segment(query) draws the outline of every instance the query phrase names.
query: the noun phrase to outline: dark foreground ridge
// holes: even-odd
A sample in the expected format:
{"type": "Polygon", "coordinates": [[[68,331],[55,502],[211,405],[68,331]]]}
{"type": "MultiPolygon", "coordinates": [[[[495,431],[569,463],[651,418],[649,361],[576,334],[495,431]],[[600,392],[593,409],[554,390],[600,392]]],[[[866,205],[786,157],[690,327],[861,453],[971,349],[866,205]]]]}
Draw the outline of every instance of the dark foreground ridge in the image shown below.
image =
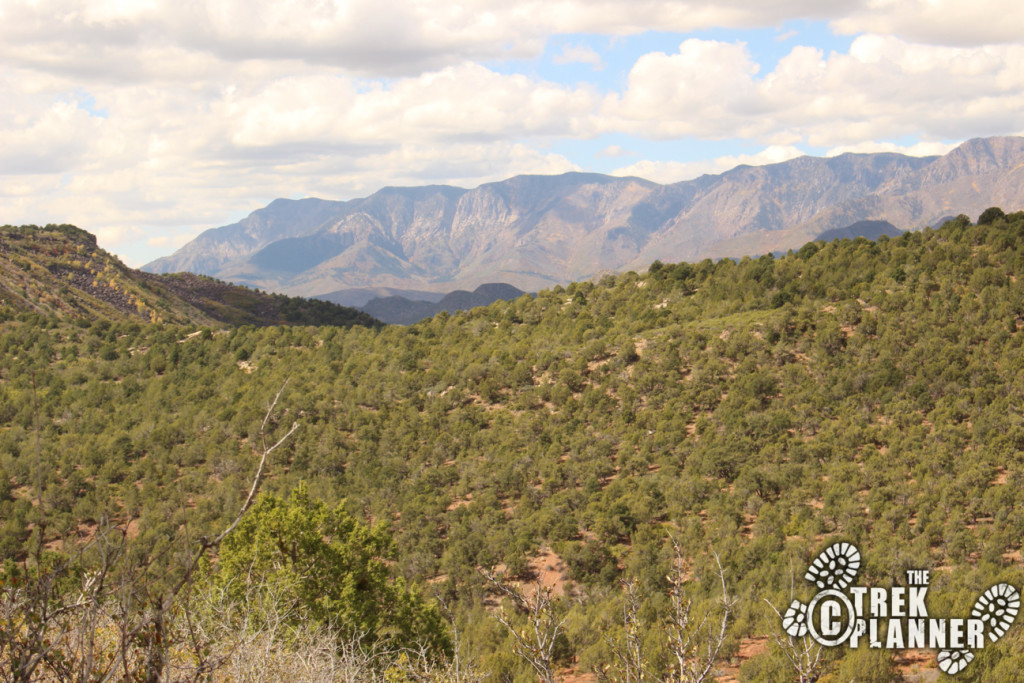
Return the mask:
{"type": "Polygon", "coordinates": [[[0,226],[0,306],[10,314],[26,311],[59,318],[75,318],[213,325],[375,325],[380,324],[365,313],[327,302],[272,294],[191,274],[155,275],[126,267],[118,258],[98,247],[94,235],[71,225],[19,226],[0,226]]]}

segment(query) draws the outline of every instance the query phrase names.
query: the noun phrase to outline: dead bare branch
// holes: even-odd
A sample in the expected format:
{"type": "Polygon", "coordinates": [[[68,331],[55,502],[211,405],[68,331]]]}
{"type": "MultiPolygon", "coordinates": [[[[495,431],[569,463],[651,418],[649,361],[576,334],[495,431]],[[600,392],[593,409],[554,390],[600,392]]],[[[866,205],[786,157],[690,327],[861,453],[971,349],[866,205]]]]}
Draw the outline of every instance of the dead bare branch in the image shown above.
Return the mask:
{"type": "Polygon", "coordinates": [[[552,589],[537,585],[532,595],[521,589],[518,584],[512,584],[488,571],[482,574],[498,592],[511,599],[517,609],[526,619],[526,626],[518,626],[513,618],[502,607],[495,617],[513,637],[515,653],[530,664],[544,683],[554,683],[554,657],[556,644],[562,634],[566,617],[560,615],[553,599],[552,589]]]}

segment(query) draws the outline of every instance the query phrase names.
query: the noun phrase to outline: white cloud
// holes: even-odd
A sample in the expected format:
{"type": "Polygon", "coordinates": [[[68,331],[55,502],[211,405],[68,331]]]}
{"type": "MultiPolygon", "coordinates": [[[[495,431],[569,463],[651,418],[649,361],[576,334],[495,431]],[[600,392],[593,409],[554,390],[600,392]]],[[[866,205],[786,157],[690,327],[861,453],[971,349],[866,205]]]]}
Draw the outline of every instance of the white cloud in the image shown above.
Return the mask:
{"type": "Polygon", "coordinates": [[[652,30],[685,32],[714,27],[771,26],[791,17],[833,18],[844,8],[856,8],[860,1],[832,2],[826,7],[812,0],[793,0],[781,3],[750,3],[745,0],[681,2],[670,0],[527,0],[511,3],[504,0],[477,0],[470,2],[383,0],[198,0],[183,3],[173,0],[153,0],[138,3],[109,0],[5,0],[0,7],[4,20],[0,30],[0,54],[13,63],[102,77],[98,64],[104,62],[121,75],[148,73],[158,65],[121,58],[147,46],[158,46],[168,51],[212,56],[224,61],[273,58],[336,66],[370,75],[412,75],[465,61],[539,56],[548,37],[558,34],[587,33],[626,35],[652,30]]]}
{"type": "Polygon", "coordinates": [[[1003,43],[1019,43],[1024,33],[1024,4],[1002,0],[973,0],[966,2],[959,0],[874,0],[854,9],[847,15],[836,18],[831,24],[837,31],[847,34],[870,33],[897,36],[913,42],[953,46],[979,46],[1003,43]]]}
{"type": "Polygon", "coordinates": [[[1024,44],[958,48],[913,44],[891,37],[868,35],[856,38],[848,54],[832,53],[826,56],[820,49],[797,45],[763,76],[743,45],[693,39],[683,42],[675,55],[656,53],[642,56],[632,68],[625,91],[607,96],[603,105],[601,124],[605,130],[627,131],[659,138],[689,136],[709,138],[747,138],[787,145],[803,140],[812,145],[831,147],[912,135],[935,139],[961,139],[975,135],[1003,134],[1021,128],[1020,112],[1024,110],[1024,44]]]}
{"type": "Polygon", "coordinates": [[[610,145],[596,152],[596,157],[601,158],[617,158],[629,156],[637,156],[639,155],[618,145],[610,145]]]}
{"type": "Polygon", "coordinates": [[[157,237],[190,234],[224,222],[224,215],[254,208],[278,196],[317,195],[333,198],[365,195],[384,185],[444,182],[470,186],[516,173],[558,173],[578,168],[563,156],[538,151],[516,139],[579,135],[589,127],[600,96],[584,88],[570,88],[517,75],[503,75],[471,63],[368,87],[358,80],[319,69],[287,69],[248,63],[227,66],[208,80],[194,83],[94,83],[87,94],[72,80],[18,68],[0,76],[0,207],[5,222],[73,222],[96,232],[105,246],[123,251],[130,244],[155,236],[140,226],[162,231],[157,237]]]}
{"type": "MultiPolygon", "coordinates": [[[[710,28],[774,27],[793,19],[830,20],[836,30],[849,34],[872,33],[926,43],[969,45],[1018,42],[1024,33],[1024,8],[1004,0],[837,0],[792,0],[758,4],[743,0],[519,0],[477,0],[455,3],[444,0],[293,0],[139,0],[0,0],[0,55],[6,63],[96,79],[190,79],[206,64],[267,59],[337,67],[371,76],[415,75],[468,61],[539,56],[550,36],[585,33],[618,36],[654,31],[687,33],[710,28]]],[[[585,47],[565,55],[596,63],[585,47]]]]}
{"type": "Polygon", "coordinates": [[[227,91],[209,106],[208,127],[220,132],[220,155],[250,162],[264,158],[292,164],[328,156],[351,159],[384,152],[405,144],[430,145],[499,142],[525,137],[570,136],[584,134],[595,126],[591,120],[600,96],[585,88],[569,88],[516,75],[501,75],[476,64],[466,64],[397,81],[387,87],[379,83],[362,92],[352,80],[324,73],[281,78],[243,92],[227,91]]]}
{"type": "Polygon", "coordinates": [[[102,124],[70,101],[54,101],[50,106],[30,117],[23,112],[15,119],[23,125],[0,128],[0,168],[5,175],[25,174],[56,173],[69,166],[85,162],[89,151],[89,140],[93,138],[102,124]]]}
{"type": "Polygon", "coordinates": [[[839,146],[828,150],[825,156],[834,157],[846,153],[868,154],[873,153],[896,153],[915,157],[936,156],[944,155],[956,147],[959,143],[948,143],[937,141],[926,141],[904,146],[889,142],[866,141],[855,144],[839,146]]]}
{"type": "Polygon", "coordinates": [[[361,91],[352,80],[325,74],[299,75],[223,88],[158,87],[141,84],[96,87],[90,94],[107,115],[90,114],[75,101],[48,93],[27,94],[35,84],[32,72],[9,73],[0,84],[0,118],[0,211],[10,223],[72,222],[95,232],[103,246],[116,250],[135,266],[207,228],[225,223],[225,216],[251,210],[279,196],[312,195],[333,198],[361,196],[391,184],[455,183],[470,186],[516,173],[558,173],[579,169],[564,156],[541,152],[513,140],[518,136],[568,135],[595,108],[594,94],[514,76],[503,76],[472,64],[361,91]]]}
{"type": "Polygon", "coordinates": [[[753,155],[735,155],[725,156],[710,160],[695,162],[655,161],[645,160],[613,171],[611,175],[622,176],[636,176],[665,184],[689,180],[705,174],[719,174],[740,165],[759,166],[787,161],[804,155],[801,150],[790,146],[770,146],[753,155]]]}
{"type": "Polygon", "coordinates": [[[596,51],[589,47],[584,45],[567,45],[564,46],[559,54],[553,57],[553,63],[561,65],[575,63],[589,64],[595,70],[602,70],[604,65],[600,55],[596,51]]]}
{"type": "Polygon", "coordinates": [[[758,67],[751,59],[744,45],[694,39],[683,41],[676,54],[650,53],[639,58],[631,70],[626,92],[608,96],[603,108],[607,118],[603,121],[609,130],[625,129],[631,132],[663,138],[697,135],[728,136],[736,126],[736,116],[751,111],[750,100],[756,94],[755,79],[758,67]]]}
{"type": "MultiPolygon", "coordinates": [[[[617,171],[669,182],[741,164],[773,163],[799,154],[798,146],[812,145],[838,152],[889,150],[923,154],[944,151],[944,141],[1024,130],[1023,9],[991,2],[855,0],[752,3],[747,0],[471,0],[464,2],[377,0],[0,0],[0,210],[6,222],[74,222],[98,233],[106,246],[142,255],[142,245],[173,244],[280,196],[354,197],[386,185],[443,182],[470,186],[520,173],[556,173],[578,168],[571,159],[547,151],[557,139],[587,140],[604,133],[652,138],[744,139],[766,148],[758,154],[687,163],[640,161],[617,171]],[[796,44],[780,62],[760,68],[742,43],[688,39],[673,53],[649,53],[636,60],[620,92],[557,83],[481,65],[484,60],[541,56],[553,35],[598,34],[614,37],[654,30],[686,33],[702,28],[773,27],[796,18],[829,20],[837,30],[858,34],[847,54],[796,44]],[[907,138],[926,141],[903,148],[883,141],[907,138]]],[[[553,61],[602,66],[604,56],[586,45],[567,44],[553,61]]],[[[597,153],[601,157],[628,156],[628,150],[614,144],[597,153]]]]}

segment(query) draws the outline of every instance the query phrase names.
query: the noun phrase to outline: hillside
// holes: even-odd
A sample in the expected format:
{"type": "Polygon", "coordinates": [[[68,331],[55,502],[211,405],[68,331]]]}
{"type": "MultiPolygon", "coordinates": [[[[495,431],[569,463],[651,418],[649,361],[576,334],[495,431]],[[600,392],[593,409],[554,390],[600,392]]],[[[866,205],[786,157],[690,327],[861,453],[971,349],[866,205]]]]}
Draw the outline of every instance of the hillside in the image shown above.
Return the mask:
{"type": "MultiPolygon", "coordinates": [[[[291,653],[352,653],[351,641],[313,639],[331,633],[329,616],[353,620],[349,602],[309,598],[321,620],[296,618],[272,599],[292,581],[312,577],[334,586],[339,578],[283,532],[318,519],[340,519],[348,526],[331,538],[314,527],[306,540],[352,553],[352,539],[367,539],[387,561],[374,570],[443,604],[456,628],[463,663],[495,680],[537,680],[496,617],[506,613],[521,627],[528,618],[481,575],[488,570],[517,582],[551,587],[554,613],[566,620],[552,660],[563,674],[624,677],[619,657],[627,638],[643,643],[653,680],[664,680],[673,665],[665,639],[672,589],[693,600],[695,623],[717,608],[716,552],[736,605],[718,662],[719,680],[786,681],[797,678],[776,639],[781,622],[764,601],[783,607],[815,593],[802,574],[820,551],[835,540],[853,543],[863,556],[858,585],[905,585],[907,569],[928,569],[933,577],[927,607],[936,616],[967,615],[978,596],[998,581],[1024,587],[1024,213],[986,212],[983,225],[961,216],[942,227],[879,238],[813,242],[782,256],[666,264],[578,283],[402,327],[244,327],[214,332],[191,325],[136,324],[126,317],[79,326],[60,318],[20,315],[0,321],[0,559],[28,568],[33,546],[78,558],[72,550],[94,539],[125,539],[127,570],[108,612],[119,616],[140,613],[183,575],[198,540],[226,528],[250,488],[266,423],[268,444],[300,425],[267,462],[262,538],[283,554],[279,583],[253,582],[245,569],[227,577],[213,564],[199,568],[190,622],[177,610],[158,633],[182,668],[207,648],[262,662],[291,653]],[[283,620],[294,630],[272,648],[261,650],[258,627],[261,618],[283,620]],[[225,591],[238,585],[248,591],[244,609],[224,607],[225,591]],[[201,641],[197,625],[219,624],[225,643],[201,641]],[[284,385],[273,419],[264,420],[268,403],[284,385]],[[623,624],[633,594],[639,622],[623,624]],[[310,500],[346,511],[332,517],[310,500]]],[[[824,651],[818,681],[935,681],[935,652],[836,648],[824,651]]],[[[1015,682],[1024,663],[1024,636],[1018,622],[1000,642],[988,644],[957,681],[1015,682]]],[[[78,600],[82,572],[69,581],[68,601],[78,600]]],[[[132,653],[156,641],[133,634],[132,653]]],[[[80,562],[101,561],[93,545],[80,562]]]]}
{"type": "Polygon", "coordinates": [[[71,225],[49,225],[44,227],[32,226],[0,226],[0,306],[8,316],[21,312],[33,312],[46,317],[75,318],[210,325],[264,325],[295,324],[370,325],[377,324],[372,318],[357,311],[325,302],[269,294],[190,274],[158,276],[126,267],[117,258],[98,247],[94,236],[71,225]]]}
{"type": "Polygon", "coordinates": [[[289,294],[345,296],[343,291],[370,287],[444,292],[475,287],[486,282],[506,282],[526,291],[646,266],[655,259],[675,261],[776,252],[796,248],[824,233],[864,221],[887,221],[900,230],[918,229],[963,211],[975,216],[988,206],[1024,206],[1024,138],[1008,137],[970,140],[944,156],[919,158],[893,154],[846,154],[832,158],[804,157],[761,167],[740,166],[725,173],[663,186],[643,179],[575,172],[553,177],[521,176],[467,190],[448,186],[385,188],[366,198],[342,202],[278,200],[236,224],[207,231],[173,254],[143,267],[154,272],[193,271],[289,294]]]}

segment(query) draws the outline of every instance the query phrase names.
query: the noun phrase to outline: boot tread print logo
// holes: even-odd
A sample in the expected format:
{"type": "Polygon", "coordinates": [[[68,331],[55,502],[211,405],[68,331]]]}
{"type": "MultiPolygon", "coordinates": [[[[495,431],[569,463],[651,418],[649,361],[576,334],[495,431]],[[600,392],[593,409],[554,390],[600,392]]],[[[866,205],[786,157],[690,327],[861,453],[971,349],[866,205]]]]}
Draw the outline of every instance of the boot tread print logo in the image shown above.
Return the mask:
{"type": "Polygon", "coordinates": [[[925,603],[929,579],[928,570],[907,571],[908,587],[897,586],[887,589],[852,585],[861,566],[861,554],[853,544],[841,542],[829,546],[815,558],[803,577],[820,590],[807,604],[794,599],[782,617],[783,630],[791,636],[799,639],[808,635],[823,646],[832,647],[847,643],[854,649],[865,639],[869,647],[893,649],[926,648],[938,650],[937,662],[940,669],[950,675],[958,674],[975,659],[975,651],[1002,638],[1013,624],[1020,609],[1020,593],[1013,585],[1002,583],[990,587],[976,601],[968,618],[941,619],[929,617],[925,603]]]}
{"type": "Polygon", "coordinates": [[[861,557],[859,551],[852,545],[844,542],[831,545],[815,559],[805,575],[805,579],[816,585],[820,590],[831,589],[842,590],[851,585],[856,576],[861,564],[861,557]]]}

